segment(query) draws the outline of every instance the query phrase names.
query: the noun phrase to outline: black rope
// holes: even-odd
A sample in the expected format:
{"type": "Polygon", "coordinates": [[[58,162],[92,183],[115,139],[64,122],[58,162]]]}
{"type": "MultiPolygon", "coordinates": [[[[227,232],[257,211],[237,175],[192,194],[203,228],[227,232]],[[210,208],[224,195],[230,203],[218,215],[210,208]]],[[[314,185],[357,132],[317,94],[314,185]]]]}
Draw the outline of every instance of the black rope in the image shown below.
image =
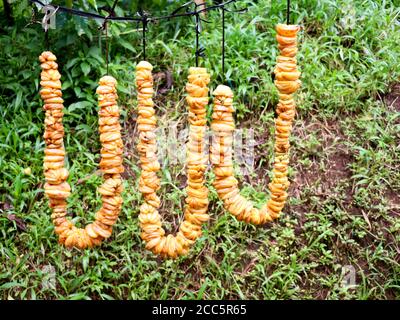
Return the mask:
{"type": "MultiPolygon", "coordinates": [[[[48,9],[47,8],[45,15],[44,20],[43,18],[42,24],[45,23],[45,25],[43,26],[45,30],[44,39],[44,46],[47,51],[51,50],[50,49],[49,37],[50,21],[51,15],[50,17],[51,11],[48,9]]],[[[56,10],[53,13],[54,15],[57,10],[56,10]]]]}
{"type": "Polygon", "coordinates": [[[199,64],[199,57],[201,53],[200,54],[199,45],[199,36],[201,31],[200,28],[200,19],[199,14],[196,14],[195,17],[196,21],[195,30],[196,37],[195,38],[195,64],[197,68],[199,64]]]}
{"type": "Polygon", "coordinates": [[[116,6],[119,0],[115,0],[111,9],[111,13],[113,13],[114,14],[116,6]]]}
{"type": "Polygon", "coordinates": [[[110,74],[109,73],[109,46],[108,25],[108,21],[113,19],[111,18],[115,16],[115,9],[117,4],[119,0],[114,0],[113,4],[111,8],[107,7],[105,8],[101,8],[108,12],[108,14],[104,19],[102,26],[98,29],[102,30],[100,32],[100,40],[102,31],[105,31],[105,50],[106,70],[106,75],[110,74]]]}
{"type": "Polygon", "coordinates": [[[236,10],[230,10],[224,7],[221,7],[222,23],[222,39],[221,43],[222,49],[222,80],[226,80],[225,69],[225,13],[228,12],[243,13],[247,11],[247,8],[244,8],[236,10]]]}
{"type": "Polygon", "coordinates": [[[287,25],[291,24],[290,23],[290,0],[287,0],[287,17],[286,15],[287,25]]]}
{"type": "Polygon", "coordinates": [[[104,30],[105,34],[105,52],[106,70],[106,75],[110,74],[109,73],[109,46],[108,27],[108,19],[106,18],[103,23],[102,26],[99,27],[100,33],[99,37],[99,41],[100,51],[101,49],[101,43],[102,33],[104,30]]]}
{"type": "Polygon", "coordinates": [[[197,68],[199,64],[199,58],[201,57],[205,57],[205,48],[201,46],[200,41],[200,35],[202,30],[201,23],[202,22],[209,23],[209,21],[205,20],[206,19],[200,17],[200,14],[205,11],[201,10],[197,10],[199,6],[203,8],[204,4],[200,4],[194,3],[196,9],[195,12],[195,64],[197,68]]]}
{"type": "Polygon", "coordinates": [[[143,60],[146,60],[146,35],[148,20],[147,21],[147,17],[144,13],[142,23],[142,44],[143,56],[143,60]]]}
{"type": "Polygon", "coordinates": [[[140,7],[138,15],[139,15],[141,20],[142,26],[142,54],[143,60],[146,60],[146,38],[147,26],[149,22],[149,18],[147,12],[144,11],[142,1],[139,1],[139,5],[140,7]]]}
{"type": "Polygon", "coordinates": [[[106,53],[105,52],[106,58],[106,70],[107,76],[109,73],[109,47],[108,30],[108,24],[107,26],[108,20],[105,20],[104,23],[106,39],[105,49],[106,53]]]}
{"type": "Polygon", "coordinates": [[[101,44],[101,35],[104,30],[105,32],[105,52],[106,70],[106,75],[108,75],[109,71],[109,50],[108,25],[108,19],[106,18],[103,23],[101,27],[99,28],[100,32],[100,46],[101,44]]]}

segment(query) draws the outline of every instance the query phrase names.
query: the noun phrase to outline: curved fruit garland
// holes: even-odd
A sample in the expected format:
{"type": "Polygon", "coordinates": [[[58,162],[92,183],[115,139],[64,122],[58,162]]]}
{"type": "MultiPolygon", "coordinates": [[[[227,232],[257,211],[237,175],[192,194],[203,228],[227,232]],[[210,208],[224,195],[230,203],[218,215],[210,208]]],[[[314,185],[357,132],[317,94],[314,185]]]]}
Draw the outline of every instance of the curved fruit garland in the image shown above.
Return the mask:
{"type": "Polygon", "coordinates": [[[46,180],[44,188],[52,211],[51,217],[55,226],[55,231],[59,236],[59,242],[68,247],[76,247],[82,249],[100,244],[103,239],[110,237],[112,230],[112,226],[116,221],[121,208],[122,202],[121,194],[122,188],[120,173],[123,172],[122,159],[123,144],[121,140],[119,118],[119,109],[117,105],[116,80],[110,76],[105,76],[100,79],[97,90],[100,109],[99,114],[99,122],[100,140],[102,144],[100,167],[105,181],[97,190],[102,196],[102,207],[96,214],[96,219],[94,223],[89,224],[83,229],[75,227],[71,221],[66,218],[67,212],[67,199],[70,194],[70,185],[66,182],[69,172],[64,166],[65,152],[63,143],[64,131],[62,122],[63,114],[63,101],[62,97],[60,75],[56,61],[56,56],[50,52],[43,52],[39,58],[42,70],[41,75],[41,86],[40,95],[44,102],[45,118],[45,130],[44,137],[46,145],[44,161],[44,173],[46,180]]]}
{"type": "Polygon", "coordinates": [[[240,194],[237,180],[234,176],[232,157],[233,132],[235,128],[234,120],[232,115],[234,111],[232,105],[233,93],[229,87],[221,85],[213,92],[214,98],[214,104],[211,127],[214,134],[213,144],[211,148],[211,161],[214,167],[215,178],[214,185],[220,198],[224,201],[225,208],[239,220],[258,225],[278,218],[285,204],[289,182],[287,178],[289,159],[289,139],[292,127],[292,123],[295,113],[295,102],[292,96],[301,84],[299,80],[300,74],[296,64],[297,42],[296,37],[299,26],[278,24],[276,28],[278,45],[280,52],[275,70],[275,84],[279,92],[279,102],[277,106],[277,112],[278,116],[275,122],[275,157],[273,169],[273,179],[269,186],[271,197],[261,209],[255,208],[252,203],[240,194]]]}
{"type": "Polygon", "coordinates": [[[161,217],[158,211],[160,204],[160,200],[156,193],[160,186],[160,181],[156,173],[160,170],[160,165],[157,159],[157,149],[155,132],[157,121],[155,114],[154,104],[152,100],[153,91],[152,64],[142,61],[136,66],[136,81],[138,92],[138,121],[139,141],[137,148],[140,155],[141,170],[142,170],[139,182],[139,188],[145,200],[140,209],[139,221],[142,230],[141,237],[146,243],[146,249],[165,257],[175,258],[180,255],[185,255],[190,247],[201,234],[201,225],[209,219],[207,212],[208,204],[208,190],[204,185],[204,173],[206,169],[208,158],[204,153],[204,139],[206,128],[206,106],[208,102],[208,90],[207,85],[211,79],[205,68],[190,68],[186,90],[188,94],[187,101],[189,108],[189,139],[187,157],[187,168],[188,182],[186,203],[184,219],[176,236],[170,234],[166,236],[161,221],[161,217]]]}

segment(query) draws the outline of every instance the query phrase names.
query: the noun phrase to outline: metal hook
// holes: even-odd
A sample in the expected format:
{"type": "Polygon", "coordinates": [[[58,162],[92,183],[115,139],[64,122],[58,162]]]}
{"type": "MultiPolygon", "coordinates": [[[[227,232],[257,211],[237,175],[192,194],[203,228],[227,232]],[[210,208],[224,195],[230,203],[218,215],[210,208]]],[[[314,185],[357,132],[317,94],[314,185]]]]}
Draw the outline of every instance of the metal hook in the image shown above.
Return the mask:
{"type": "Polygon", "coordinates": [[[290,23],[290,7],[291,3],[290,0],[287,0],[287,15],[286,19],[287,21],[287,25],[291,24],[290,23]]]}

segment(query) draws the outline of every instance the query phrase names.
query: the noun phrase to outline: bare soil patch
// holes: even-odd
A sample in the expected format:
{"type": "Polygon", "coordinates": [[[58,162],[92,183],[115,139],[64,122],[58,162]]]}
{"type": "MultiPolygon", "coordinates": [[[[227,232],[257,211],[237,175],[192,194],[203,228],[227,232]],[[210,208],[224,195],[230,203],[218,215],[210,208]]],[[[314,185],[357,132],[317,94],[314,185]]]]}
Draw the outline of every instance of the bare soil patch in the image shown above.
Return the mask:
{"type": "Polygon", "coordinates": [[[299,155],[304,151],[295,149],[292,158],[292,165],[296,170],[295,178],[289,191],[298,198],[301,194],[301,190],[305,187],[313,188],[318,183],[317,195],[323,195],[342,181],[347,180],[351,178],[351,172],[349,165],[352,161],[352,156],[347,147],[343,144],[346,138],[342,131],[338,122],[334,120],[326,121],[322,121],[313,118],[305,121],[303,125],[296,126],[293,134],[304,140],[310,139],[311,136],[317,136],[320,144],[316,148],[315,155],[310,154],[311,166],[305,166],[299,161],[302,157],[299,155]]]}
{"type": "Polygon", "coordinates": [[[398,83],[391,87],[391,88],[389,92],[385,95],[383,99],[386,104],[393,109],[398,112],[400,112],[400,83],[398,83]]]}

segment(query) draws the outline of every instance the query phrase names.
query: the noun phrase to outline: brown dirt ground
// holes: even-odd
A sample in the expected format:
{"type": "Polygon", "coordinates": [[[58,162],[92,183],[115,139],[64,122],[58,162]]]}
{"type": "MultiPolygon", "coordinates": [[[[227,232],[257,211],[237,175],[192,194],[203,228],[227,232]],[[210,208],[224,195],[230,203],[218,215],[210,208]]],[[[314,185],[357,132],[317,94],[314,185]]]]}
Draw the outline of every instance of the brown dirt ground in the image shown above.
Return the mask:
{"type": "Polygon", "coordinates": [[[398,112],[400,112],[400,83],[396,83],[398,84],[393,85],[390,90],[388,94],[386,94],[383,100],[388,106],[398,112]]]}

